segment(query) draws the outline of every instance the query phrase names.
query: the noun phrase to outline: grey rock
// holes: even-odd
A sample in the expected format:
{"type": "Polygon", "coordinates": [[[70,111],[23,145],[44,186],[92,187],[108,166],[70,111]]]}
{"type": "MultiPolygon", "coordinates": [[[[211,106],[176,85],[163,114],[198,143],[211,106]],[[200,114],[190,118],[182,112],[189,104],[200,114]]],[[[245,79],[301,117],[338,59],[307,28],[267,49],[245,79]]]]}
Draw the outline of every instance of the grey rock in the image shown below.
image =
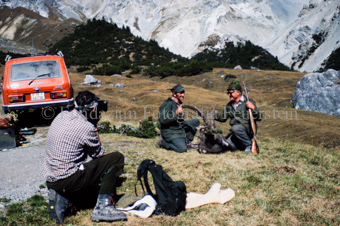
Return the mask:
{"type": "Polygon", "coordinates": [[[227,73],[223,70],[221,70],[216,74],[221,75],[225,74],[227,73]]]}
{"type": "Polygon", "coordinates": [[[297,84],[296,88],[293,95],[292,102],[294,108],[299,109],[318,112],[331,115],[335,115],[340,117],[340,71],[336,71],[332,69],[330,69],[323,73],[311,73],[304,76],[302,78],[297,84]]]}
{"type": "Polygon", "coordinates": [[[81,84],[85,84],[88,85],[98,83],[98,80],[91,75],[86,75],[86,78],[85,78],[83,83],[81,84]]]}
{"type": "Polygon", "coordinates": [[[118,83],[114,85],[116,86],[115,87],[121,88],[125,86],[124,85],[123,83],[118,83]]]}
{"type": "Polygon", "coordinates": [[[242,70],[242,67],[239,65],[238,65],[234,67],[234,70],[242,70]]]}

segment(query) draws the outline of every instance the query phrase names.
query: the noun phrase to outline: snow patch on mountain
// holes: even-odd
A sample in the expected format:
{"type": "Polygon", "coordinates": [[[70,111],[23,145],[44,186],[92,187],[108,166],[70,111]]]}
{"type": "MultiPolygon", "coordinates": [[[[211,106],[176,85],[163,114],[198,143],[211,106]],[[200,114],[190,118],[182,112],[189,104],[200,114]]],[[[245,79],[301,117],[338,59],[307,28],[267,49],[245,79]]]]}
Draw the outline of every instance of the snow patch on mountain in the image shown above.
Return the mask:
{"type": "Polygon", "coordinates": [[[331,0],[332,1],[321,1],[313,0],[309,5],[305,5],[301,11],[298,18],[290,24],[287,27],[284,31],[275,38],[272,42],[267,45],[268,51],[277,56],[281,62],[289,66],[294,66],[294,69],[301,71],[315,71],[319,69],[322,62],[330,55],[332,51],[340,47],[340,2],[331,0]],[[320,38],[320,41],[312,39],[314,38],[320,38]]]}
{"type": "Polygon", "coordinates": [[[301,71],[316,71],[334,49],[339,48],[340,43],[339,22],[339,10],[340,4],[338,0],[249,0],[156,0],[100,0],[96,1],[88,0],[62,0],[58,1],[46,0],[12,0],[0,2],[0,5],[7,5],[11,7],[25,7],[47,18],[51,8],[59,12],[61,20],[69,18],[73,18],[84,21],[94,18],[99,19],[103,18],[120,26],[129,26],[132,33],[146,40],[154,39],[163,47],[168,49],[172,52],[187,57],[191,57],[205,48],[223,48],[225,41],[237,42],[247,40],[266,49],[286,65],[301,71]],[[312,38],[321,34],[322,43],[318,42],[312,38]]]}

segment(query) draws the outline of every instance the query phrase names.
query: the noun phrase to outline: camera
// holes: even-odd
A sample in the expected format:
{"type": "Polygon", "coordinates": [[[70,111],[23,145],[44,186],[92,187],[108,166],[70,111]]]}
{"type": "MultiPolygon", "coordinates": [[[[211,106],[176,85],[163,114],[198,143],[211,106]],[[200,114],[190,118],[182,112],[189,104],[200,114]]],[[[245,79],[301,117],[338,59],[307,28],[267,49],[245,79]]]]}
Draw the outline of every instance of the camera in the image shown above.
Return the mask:
{"type": "Polygon", "coordinates": [[[97,108],[98,112],[104,111],[106,112],[108,108],[108,102],[105,100],[100,100],[102,101],[98,101],[98,105],[97,108]]]}

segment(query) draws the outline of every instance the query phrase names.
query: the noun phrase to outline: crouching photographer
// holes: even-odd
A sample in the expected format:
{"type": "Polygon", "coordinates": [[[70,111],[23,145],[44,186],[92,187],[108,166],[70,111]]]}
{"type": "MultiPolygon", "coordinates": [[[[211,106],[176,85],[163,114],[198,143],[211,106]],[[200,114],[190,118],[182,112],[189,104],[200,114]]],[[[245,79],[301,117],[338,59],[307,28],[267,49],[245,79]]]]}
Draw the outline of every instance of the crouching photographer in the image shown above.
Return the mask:
{"type": "Polygon", "coordinates": [[[64,111],[58,114],[51,124],[46,140],[46,148],[44,162],[44,174],[49,191],[49,215],[59,223],[64,223],[64,218],[69,212],[69,210],[82,205],[92,203],[94,207],[91,220],[96,221],[112,221],[127,220],[126,214],[115,209],[113,202],[113,197],[116,191],[117,181],[119,175],[123,172],[124,164],[124,158],[123,154],[116,152],[104,154],[105,150],[100,141],[97,126],[102,111],[107,111],[107,101],[100,101],[96,95],[89,91],[81,91],[76,98],[75,108],[69,111],[64,111]],[[86,162],[88,156],[93,159],[86,162]]]}

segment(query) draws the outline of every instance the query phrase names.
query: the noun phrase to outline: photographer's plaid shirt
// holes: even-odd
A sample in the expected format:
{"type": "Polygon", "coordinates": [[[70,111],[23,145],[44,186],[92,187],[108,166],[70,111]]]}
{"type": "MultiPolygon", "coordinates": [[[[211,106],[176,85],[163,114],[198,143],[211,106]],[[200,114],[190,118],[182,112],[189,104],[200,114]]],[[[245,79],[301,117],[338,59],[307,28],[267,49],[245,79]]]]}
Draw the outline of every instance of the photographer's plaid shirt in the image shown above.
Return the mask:
{"type": "Polygon", "coordinates": [[[44,161],[44,174],[46,181],[51,182],[66,178],[74,174],[86,159],[88,154],[91,158],[101,157],[104,153],[104,149],[98,138],[95,126],[82,115],[78,110],[75,109],[71,111],[63,111],[56,117],[50,126],[46,141],[46,151],[44,161]]]}

